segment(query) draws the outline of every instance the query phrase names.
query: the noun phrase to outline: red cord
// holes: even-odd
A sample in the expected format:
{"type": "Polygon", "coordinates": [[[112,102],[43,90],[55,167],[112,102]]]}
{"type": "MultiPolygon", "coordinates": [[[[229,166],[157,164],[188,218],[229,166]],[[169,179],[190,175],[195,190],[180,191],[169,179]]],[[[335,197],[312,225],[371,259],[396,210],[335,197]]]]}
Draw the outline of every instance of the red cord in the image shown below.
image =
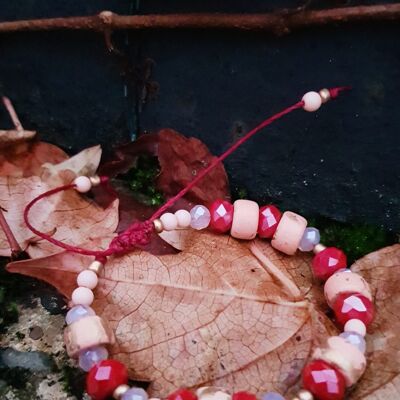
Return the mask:
{"type": "MultiPolygon", "coordinates": [[[[170,199],[162,206],[147,220],[143,222],[135,222],[128,227],[125,231],[121,233],[112,240],[107,250],[101,251],[93,251],[74,246],[69,245],[59,241],[46,234],[35,229],[30,223],[28,218],[30,210],[39,200],[65,190],[75,188],[74,184],[65,185],[48,191],[33,199],[26,207],[24,211],[24,220],[29,229],[38,236],[66,250],[77,253],[90,256],[94,256],[99,260],[105,262],[107,256],[120,253],[126,252],[139,245],[145,245],[149,243],[154,229],[153,225],[153,221],[158,218],[178,200],[181,198],[189,191],[214,168],[254,135],[262,129],[278,119],[295,110],[303,107],[304,103],[302,100],[265,120],[235,143],[226,151],[218,157],[214,159],[210,165],[199,173],[193,180],[176,195],[170,199]]],[[[331,97],[336,98],[341,91],[348,90],[350,87],[337,87],[329,90],[331,97]]],[[[106,185],[108,181],[108,177],[101,177],[101,183],[106,185]]]]}

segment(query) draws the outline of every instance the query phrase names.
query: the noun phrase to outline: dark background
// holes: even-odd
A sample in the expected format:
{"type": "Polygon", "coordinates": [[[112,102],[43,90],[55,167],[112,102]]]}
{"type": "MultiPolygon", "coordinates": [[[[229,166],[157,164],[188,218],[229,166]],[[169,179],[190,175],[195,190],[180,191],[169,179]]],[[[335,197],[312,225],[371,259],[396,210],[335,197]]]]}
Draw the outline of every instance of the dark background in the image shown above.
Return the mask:
{"type": "MultiPolygon", "coordinates": [[[[247,144],[225,163],[235,192],[246,190],[249,198],[261,201],[273,201],[283,208],[302,212],[307,216],[321,215],[341,221],[365,222],[400,231],[399,197],[400,189],[399,153],[400,149],[400,23],[369,23],[299,30],[280,38],[264,32],[206,31],[184,31],[120,32],[113,36],[114,43],[126,53],[130,62],[130,73],[106,50],[102,35],[88,32],[32,32],[0,35],[0,91],[12,99],[25,128],[40,131],[41,138],[57,144],[71,153],[100,142],[108,153],[112,145],[125,142],[141,133],[171,127],[186,135],[200,137],[214,153],[219,153],[243,133],[268,116],[297,101],[306,91],[329,86],[352,85],[352,91],[313,114],[298,111],[273,125],[247,144]],[[157,93],[149,89],[158,87],[157,93]]],[[[302,5],[300,1],[228,1],[28,0],[0,1],[0,20],[93,14],[106,9],[123,14],[217,11],[232,12],[263,12],[302,5]]],[[[318,8],[374,3],[368,2],[314,1],[311,7],[318,8]]],[[[10,127],[7,114],[0,110],[0,128],[10,127]]]]}

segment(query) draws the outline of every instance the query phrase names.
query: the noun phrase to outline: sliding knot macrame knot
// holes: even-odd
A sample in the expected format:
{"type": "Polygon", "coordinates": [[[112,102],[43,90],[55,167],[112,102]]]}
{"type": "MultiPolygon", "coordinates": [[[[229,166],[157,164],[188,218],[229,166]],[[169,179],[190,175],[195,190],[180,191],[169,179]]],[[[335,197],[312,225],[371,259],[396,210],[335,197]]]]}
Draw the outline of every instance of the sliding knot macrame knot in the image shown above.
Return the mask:
{"type": "Polygon", "coordinates": [[[110,244],[109,249],[114,253],[120,253],[127,252],[138,246],[144,246],[150,243],[152,234],[154,230],[154,224],[150,221],[146,221],[142,222],[136,222],[131,225],[127,230],[123,232],[113,239],[110,244]]]}

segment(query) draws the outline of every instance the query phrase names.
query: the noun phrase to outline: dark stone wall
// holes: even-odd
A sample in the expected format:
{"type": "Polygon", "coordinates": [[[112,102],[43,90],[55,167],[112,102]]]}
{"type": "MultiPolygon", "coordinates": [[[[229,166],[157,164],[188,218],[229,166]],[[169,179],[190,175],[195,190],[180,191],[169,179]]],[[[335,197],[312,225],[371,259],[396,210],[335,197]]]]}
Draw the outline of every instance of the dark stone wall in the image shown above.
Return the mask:
{"type": "MultiPolygon", "coordinates": [[[[301,211],[306,215],[321,215],[345,221],[363,221],[399,231],[400,170],[398,166],[400,143],[399,95],[400,91],[400,23],[368,23],[297,31],[279,38],[263,33],[223,31],[166,31],[118,33],[114,37],[115,43],[126,52],[136,74],[125,76],[118,62],[106,50],[101,35],[84,32],[33,32],[0,36],[0,89],[14,101],[25,127],[39,130],[42,138],[74,151],[100,142],[108,151],[111,143],[118,144],[142,132],[168,127],[203,140],[213,152],[219,153],[243,133],[268,116],[294,102],[306,91],[327,86],[352,85],[352,91],[313,114],[298,111],[273,125],[232,156],[226,164],[234,190],[246,189],[249,197],[262,201],[274,201],[283,208],[301,211]],[[155,98],[143,103],[144,91],[141,79],[147,59],[153,60],[151,80],[157,82],[159,89],[155,98]]],[[[255,2],[237,1],[161,1],[131,2],[120,0],[97,1],[23,0],[8,2],[1,0],[0,20],[75,15],[88,15],[107,9],[120,13],[211,11],[243,12],[270,11],[279,7],[300,5],[295,1],[255,2]]],[[[0,111],[0,127],[10,126],[5,113],[0,111]]],[[[317,6],[339,6],[341,1],[327,1],[317,6]]]]}

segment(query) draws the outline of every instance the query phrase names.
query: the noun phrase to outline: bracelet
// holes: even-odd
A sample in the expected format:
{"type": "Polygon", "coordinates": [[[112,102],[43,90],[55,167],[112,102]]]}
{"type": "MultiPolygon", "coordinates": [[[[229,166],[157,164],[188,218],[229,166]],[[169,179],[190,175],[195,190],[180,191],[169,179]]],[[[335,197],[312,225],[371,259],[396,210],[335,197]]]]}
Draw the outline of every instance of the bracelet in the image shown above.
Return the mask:
{"type": "MultiPolygon", "coordinates": [[[[208,207],[198,204],[189,211],[180,209],[174,213],[166,212],[175,201],[182,197],[217,165],[253,135],[277,119],[299,108],[314,111],[331,98],[335,98],[345,87],[306,93],[300,101],[263,122],[247,134],[216,159],[174,197],[169,200],[146,221],[134,223],[125,231],[114,238],[107,249],[102,251],[89,250],[65,244],[34,228],[28,218],[30,209],[42,198],[72,188],[81,193],[86,193],[94,186],[107,183],[109,178],[79,176],[70,184],[53,189],[34,198],[24,209],[24,219],[28,227],[37,235],[68,251],[96,257],[87,269],[79,273],[76,287],[71,296],[71,307],[66,316],[67,326],[63,334],[68,355],[78,360],[79,366],[87,373],[86,390],[93,400],[104,400],[111,397],[117,400],[148,400],[148,395],[142,388],[128,387],[128,370],[121,362],[108,358],[107,345],[115,344],[115,335],[104,320],[98,316],[90,306],[94,299],[93,291],[98,283],[98,276],[106,263],[108,256],[124,253],[139,245],[145,245],[150,242],[152,233],[192,228],[198,230],[209,228],[216,233],[223,234],[229,232],[232,237],[241,240],[252,240],[257,236],[264,239],[271,239],[271,246],[288,255],[294,255],[297,250],[314,253],[312,268],[314,276],[324,282],[324,292],[327,303],[333,310],[336,321],[344,330],[339,336],[330,337],[324,347],[315,349],[311,360],[302,371],[303,388],[290,400],[339,400],[344,399],[346,389],[357,382],[366,369],[365,338],[367,328],[373,320],[374,312],[371,291],[367,282],[359,275],[347,269],[347,256],[338,248],[321,245],[319,230],[307,226],[307,219],[293,212],[287,211],[282,213],[273,205],[266,205],[260,208],[256,202],[249,200],[238,200],[233,203],[223,200],[216,200],[208,207]]],[[[204,387],[197,389],[196,394],[186,389],[180,389],[168,396],[169,400],[257,400],[256,395],[245,392],[237,392],[231,395],[218,388],[204,387]]],[[[269,392],[262,395],[262,400],[285,400],[277,392],[269,392]]]]}

